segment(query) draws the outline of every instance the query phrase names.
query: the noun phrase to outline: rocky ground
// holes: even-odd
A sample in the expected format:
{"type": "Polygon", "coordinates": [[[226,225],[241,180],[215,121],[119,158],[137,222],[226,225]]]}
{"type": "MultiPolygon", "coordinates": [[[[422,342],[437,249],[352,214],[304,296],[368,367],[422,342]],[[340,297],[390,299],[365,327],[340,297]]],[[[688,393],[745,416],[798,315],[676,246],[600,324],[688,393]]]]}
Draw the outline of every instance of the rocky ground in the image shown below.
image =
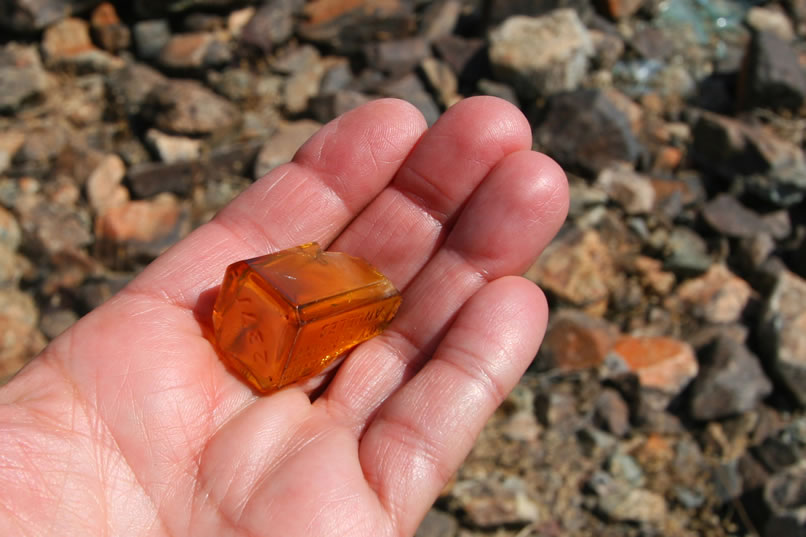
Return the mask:
{"type": "Polygon", "coordinates": [[[491,420],[471,454],[420,527],[419,537],[520,536],[806,536],[806,161],[803,154],[806,87],[806,1],[755,2],[739,0],[272,0],[265,3],[225,0],[101,2],[90,0],[0,0],[0,378],[8,378],[46,343],[125,284],[157,254],[211,216],[251,182],[289,156],[321,123],[379,95],[411,100],[432,123],[446,107],[471,94],[493,94],[518,104],[533,124],[535,147],[553,156],[568,170],[572,195],[570,216],[560,235],[526,275],[547,290],[554,314],[544,347],[520,385],[491,420]]]}

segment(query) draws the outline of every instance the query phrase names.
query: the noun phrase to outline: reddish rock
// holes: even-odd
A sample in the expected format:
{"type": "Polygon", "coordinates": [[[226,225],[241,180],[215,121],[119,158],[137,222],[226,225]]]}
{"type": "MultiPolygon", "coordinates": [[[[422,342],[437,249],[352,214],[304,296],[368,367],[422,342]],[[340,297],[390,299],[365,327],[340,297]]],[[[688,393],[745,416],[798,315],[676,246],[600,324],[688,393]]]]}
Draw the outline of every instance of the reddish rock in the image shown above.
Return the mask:
{"type": "Polygon", "coordinates": [[[610,287],[616,278],[616,271],[610,248],[604,242],[598,232],[591,230],[583,232],[570,232],[552,243],[544,252],[537,262],[527,272],[526,276],[540,285],[547,291],[553,294],[563,302],[576,306],[593,315],[602,316],[607,309],[610,293],[610,287]]]}
{"type": "Polygon", "coordinates": [[[54,66],[67,65],[97,71],[106,71],[121,68],[126,64],[123,60],[114,56],[95,47],[91,41],[88,23],[82,19],[74,18],[67,18],[47,28],[44,33],[42,43],[42,49],[47,63],[54,66]]]}
{"type": "Polygon", "coordinates": [[[558,369],[566,371],[570,371],[597,367],[602,364],[607,353],[619,336],[617,328],[606,321],[588,315],[580,311],[568,310],[563,310],[552,315],[552,319],[542,344],[537,360],[540,369],[558,369]]]}
{"type": "Polygon", "coordinates": [[[663,271],[663,262],[653,258],[645,256],[639,256],[633,261],[633,266],[635,270],[639,275],[642,285],[660,296],[665,296],[673,289],[676,279],[673,273],[669,272],[663,271]]]}
{"type": "Polygon", "coordinates": [[[94,9],[91,16],[91,26],[93,36],[98,44],[104,49],[113,53],[126,49],[131,45],[131,32],[127,26],[122,23],[113,5],[108,2],[103,2],[94,9]]]}
{"type": "Polygon", "coordinates": [[[204,32],[194,32],[173,35],[159,53],[159,61],[161,65],[170,69],[196,69],[205,66],[209,50],[216,40],[213,34],[204,32]]]}
{"type": "Polygon", "coordinates": [[[753,292],[749,284],[731,272],[725,265],[719,264],[712,266],[706,273],[698,277],[683,282],[678,288],[677,295],[684,304],[698,317],[708,322],[715,323],[730,323],[739,320],[753,292]]]}
{"type": "Polygon", "coordinates": [[[98,217],[95,224],[99,258],[114,266],[124,265],[128,262],[135,262],[155,257],[186,234],[188,230],[187,214],[174,195],[165,193],[159,195],[152,200],[131,201],[123,205],[110,208],[98,217]]]}
{"type": "Polygon", "coordinates": [[[599,7],[605,14],[614,19],[621,19],[629,17],[635,13],[644,4],[644,0],[598,0],[597,3],[599,7]]]}
{"type": "Polygon", "coordinates": [[[621,358],[631,371],[637,375],[643,388],[649,388],[672,397],[680,393],[697,374],[698,370],[698,364],[694,350],[688,343],[667,337],[641,337],[625,336],[616,342],[611,352],[621,358]]]}

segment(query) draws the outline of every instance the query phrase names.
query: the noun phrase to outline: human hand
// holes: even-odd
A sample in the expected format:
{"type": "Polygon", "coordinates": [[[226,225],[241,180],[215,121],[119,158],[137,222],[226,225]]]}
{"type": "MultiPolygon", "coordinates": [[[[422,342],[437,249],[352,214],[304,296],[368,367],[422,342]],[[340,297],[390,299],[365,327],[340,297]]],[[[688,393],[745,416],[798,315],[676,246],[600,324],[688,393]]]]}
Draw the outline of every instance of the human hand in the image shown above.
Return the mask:
{"type": "Polygon", "coordinates": [[[329,123],[301,148],[293,162],[273,170],[202,227],[160,257],[122,291],[55,340],[0,393],[0,535],[160,535],[411,536],[438,493],[467,454],[484,423],[520,377],[535,354],[547,322],[545,298],[533,284],[515,275],[523,272],[558,230],[567,210],[567,188],[562,171],[548,158],[531,151],[530,125],[514,107],[494,98],[478,97],[456,104],[428,131],[421,116],[408,104],[390,99],[372,102],[329,123]],[[218,286],[228,263],[315,240],[332,249],[367,258],[400,288],[405,299],[397,317],[383,334],[359,346],[346,358],[327,387],[313,401],[301,386],[260,397],[220,362],[195,316],[201,294],[218,286]]]}

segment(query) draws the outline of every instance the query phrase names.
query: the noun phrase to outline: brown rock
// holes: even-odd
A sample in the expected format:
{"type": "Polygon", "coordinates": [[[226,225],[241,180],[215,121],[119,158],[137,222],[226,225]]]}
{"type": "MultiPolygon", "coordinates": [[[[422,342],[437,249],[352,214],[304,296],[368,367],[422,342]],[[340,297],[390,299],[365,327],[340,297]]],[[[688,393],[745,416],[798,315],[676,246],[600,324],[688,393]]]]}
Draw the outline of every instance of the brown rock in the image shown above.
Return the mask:
{"type": "Polygon", "coordinates": [[[663,337],[640,337],[626,336],[616,342],[611,352],[620,358],[628,367],[631,371],[637,375],[643,388],[649,388],[672,397],[680,393],[697,374],[698,370],[698,364],[694,350],[689,344],[675,339],[663,337]]]}
{"type": "Polygon", "coordinates": [[[38,312],[35,304],[31,296],[16,289],[1,289],[0,294],[0,383],[4,382],[9,376],[14,374],[38,352],[44,347],[45,341],[42,335],[37,328],[38,312]]]}
{"type": "Polygon", "coordinates": [[[724,235],[740,238],[750,238],[762,233],[768,233],[778,239],[782,239],[789,235],[790,229],[788,220],[782,225],[778,225],[744,206],[733,196],[724,193],[718,195],[703,207],[702,214],[706,222],[714,229],[724,235]]]}
{"type": "Polygon", "coordinates": [[[121,184],[126,172],[125,165],[118,155],[110,154],[104,157],[90,175],[85,186],[87,197],[91,206],[98,214],[108,208],[122,205],[129,200],[128,190],[121,184]]]}
{"type": "Polygon", "coordinates": [[[142,259],[149,259],[155,257],[181,238],[188,230],[187,215],[174,195],[165,193],[159,195],[152,200],[131,201],[121,206],[109,208],[97,218],[95,225],[99,254],[102,259],[115,266],[131,261],[136,262],[142,259]]]}
{"type": "Polygon", "coordinates": [[[610,17],[614,19],[621,19],[629,17],[642,7],[644,0],[598,0],[597,3],[602,10],[610,17]]]}
{"type": "Polygon", "coordinates": [[[642,285],[661,296],[666,296],[674,287],[676,280],[674,273],[663,271],[663,262],[653,258],[645,256],[638,256],[634,261],[634,268],[639,275],[642,285]]]}
{"type": "Polygon", "coordinates": [[[211,47],[217,42],[213,34],[205,32],[194,32],[173,35],[159,53],[159,63],[168,69],[197,69],[209,64],[208,55],[211,47]]]}
{"type": "Polygon", "coordinates": [[[48,339],[52,340],[69,328],[78,320],[78,316],[71,310],[65,309],[58,309],[44,313],[40,321],[39,325],[42,332],[48,339]]]}
{"type": "Polygon", "coordinates": [[[89,218],[85,211],[81,211],[69,206],[49,202],[45,200],[40,200],[21,216],[21,224],[26,235],[32,241],[26,244],[36,247],[51,255],[64,251],[78,250],[93,242],[89,227],[89,218]]]}
{"type": "Polygon", "coordinates": [[[525,275],[564,302],[576,306],[593,315],[602,316],[607,309],[610,293],[610,286],[615,281],[616,271],[610,248],[604,243],[599,233],[593,230],[582,232],[570,232],[552,243],[525,275]]]}
{"type": "Polygon", "coordinates": [[[573,310],[562,310],[552,316],[551,322],[538,355],[537,360],[539,369],[558,369],[566,371],[571,371],[597,367],[602,364],[607,353],[619,336],[618,329],[606,321],[588,315],[582,312],[573,310]]]}
{"type": "Polygon", "coordinates": [[[42,47],[47,64],[56,66],[69,65],[96,71],[108,71],[121,68],[125,65],[124,61],[96,48],[90,39],[89,26],[84,20],[76,18],[67,18],[46,29],[43,36],[42,47]]]}
{"type": "Polygon", "coordinates": [[[275,167],[290,161],[301,145],[320,129],[322,125],[316,122],[308,120],[303,120],[295,122],[282,124],[261,149],[257,157],[255,167],[255,179],[260,178],[275,167]]]}
{"type": "Polygon", "coordinates": [[[731,323],[739,320],[753,292],[749,284],[731,272],[725,265],[719,264],[712,266],[706,273],[698,277],[683,282],[678,289],[677,295],[684,304],[698,317],[708,322],[715,323],[731,323]]]}
{"type": "Polygon", "coordinates": [[[158,128],[166,132],[188,135],[201,135],[229,129],[240,120],[239,110],[227,100],[222,98],[195,81],[189,80],[171,80],[165,84],[157,85],[150,93],[146,103],[148,110],[146,114],[158,128]]]}
{"type": "MultiPolygon", "coordinates": [[[[20,106],[43,95],[47,87],[47,75],[42,67],[38,50],[32,46],[27,46],[11,42],[0,49],[0,112],[7,111],[13,111],[20,106]]],[[[0,147],[0,173],[4,169],[2,151],[0,147]]]]}
{"type": "Polygon", "coordinates": [[[116,53],[129,47],[131,43],[131,32],[127,26],[122,23],[113,5],[108,2],[103,2],[94,9],[91,16],[91,23],[92,33],[96,41],[104,49],[112,53],[116,53]]]}

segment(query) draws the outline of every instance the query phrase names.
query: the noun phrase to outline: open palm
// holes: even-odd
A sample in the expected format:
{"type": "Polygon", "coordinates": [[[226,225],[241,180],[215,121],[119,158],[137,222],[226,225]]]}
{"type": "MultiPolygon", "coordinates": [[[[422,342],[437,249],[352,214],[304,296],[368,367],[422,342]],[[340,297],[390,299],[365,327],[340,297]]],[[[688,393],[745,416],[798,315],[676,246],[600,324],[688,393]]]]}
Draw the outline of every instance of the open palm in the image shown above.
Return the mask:
{"type": "Polygon", "coordinates": [[[514,107],[494,98],[472,98],[457,104],[428,131],[420,114],[401,100],[376,100],[329,123],[300,149],[293,162],[273,170],[206,224],[154,262],[124,290],[62,335],[0,392],[0,535],[386,536],[412,534],[439,491],[471,447],[484,422],[517,381],[538,348],[546,323],[546,303],[536,286],[518,277],[557,231],[567,209],[567,189],[562,171],[547,157],[532,152],[529,125],[514,107]],[[202,333],[199,313],[230,263],[314,240],[331,249],[367,258],[401,289],[405,300],[397,317],[384,334],[357,347],[314,401],[303,387],[294,387],[260,397],[222,365],[202,333]]]}

